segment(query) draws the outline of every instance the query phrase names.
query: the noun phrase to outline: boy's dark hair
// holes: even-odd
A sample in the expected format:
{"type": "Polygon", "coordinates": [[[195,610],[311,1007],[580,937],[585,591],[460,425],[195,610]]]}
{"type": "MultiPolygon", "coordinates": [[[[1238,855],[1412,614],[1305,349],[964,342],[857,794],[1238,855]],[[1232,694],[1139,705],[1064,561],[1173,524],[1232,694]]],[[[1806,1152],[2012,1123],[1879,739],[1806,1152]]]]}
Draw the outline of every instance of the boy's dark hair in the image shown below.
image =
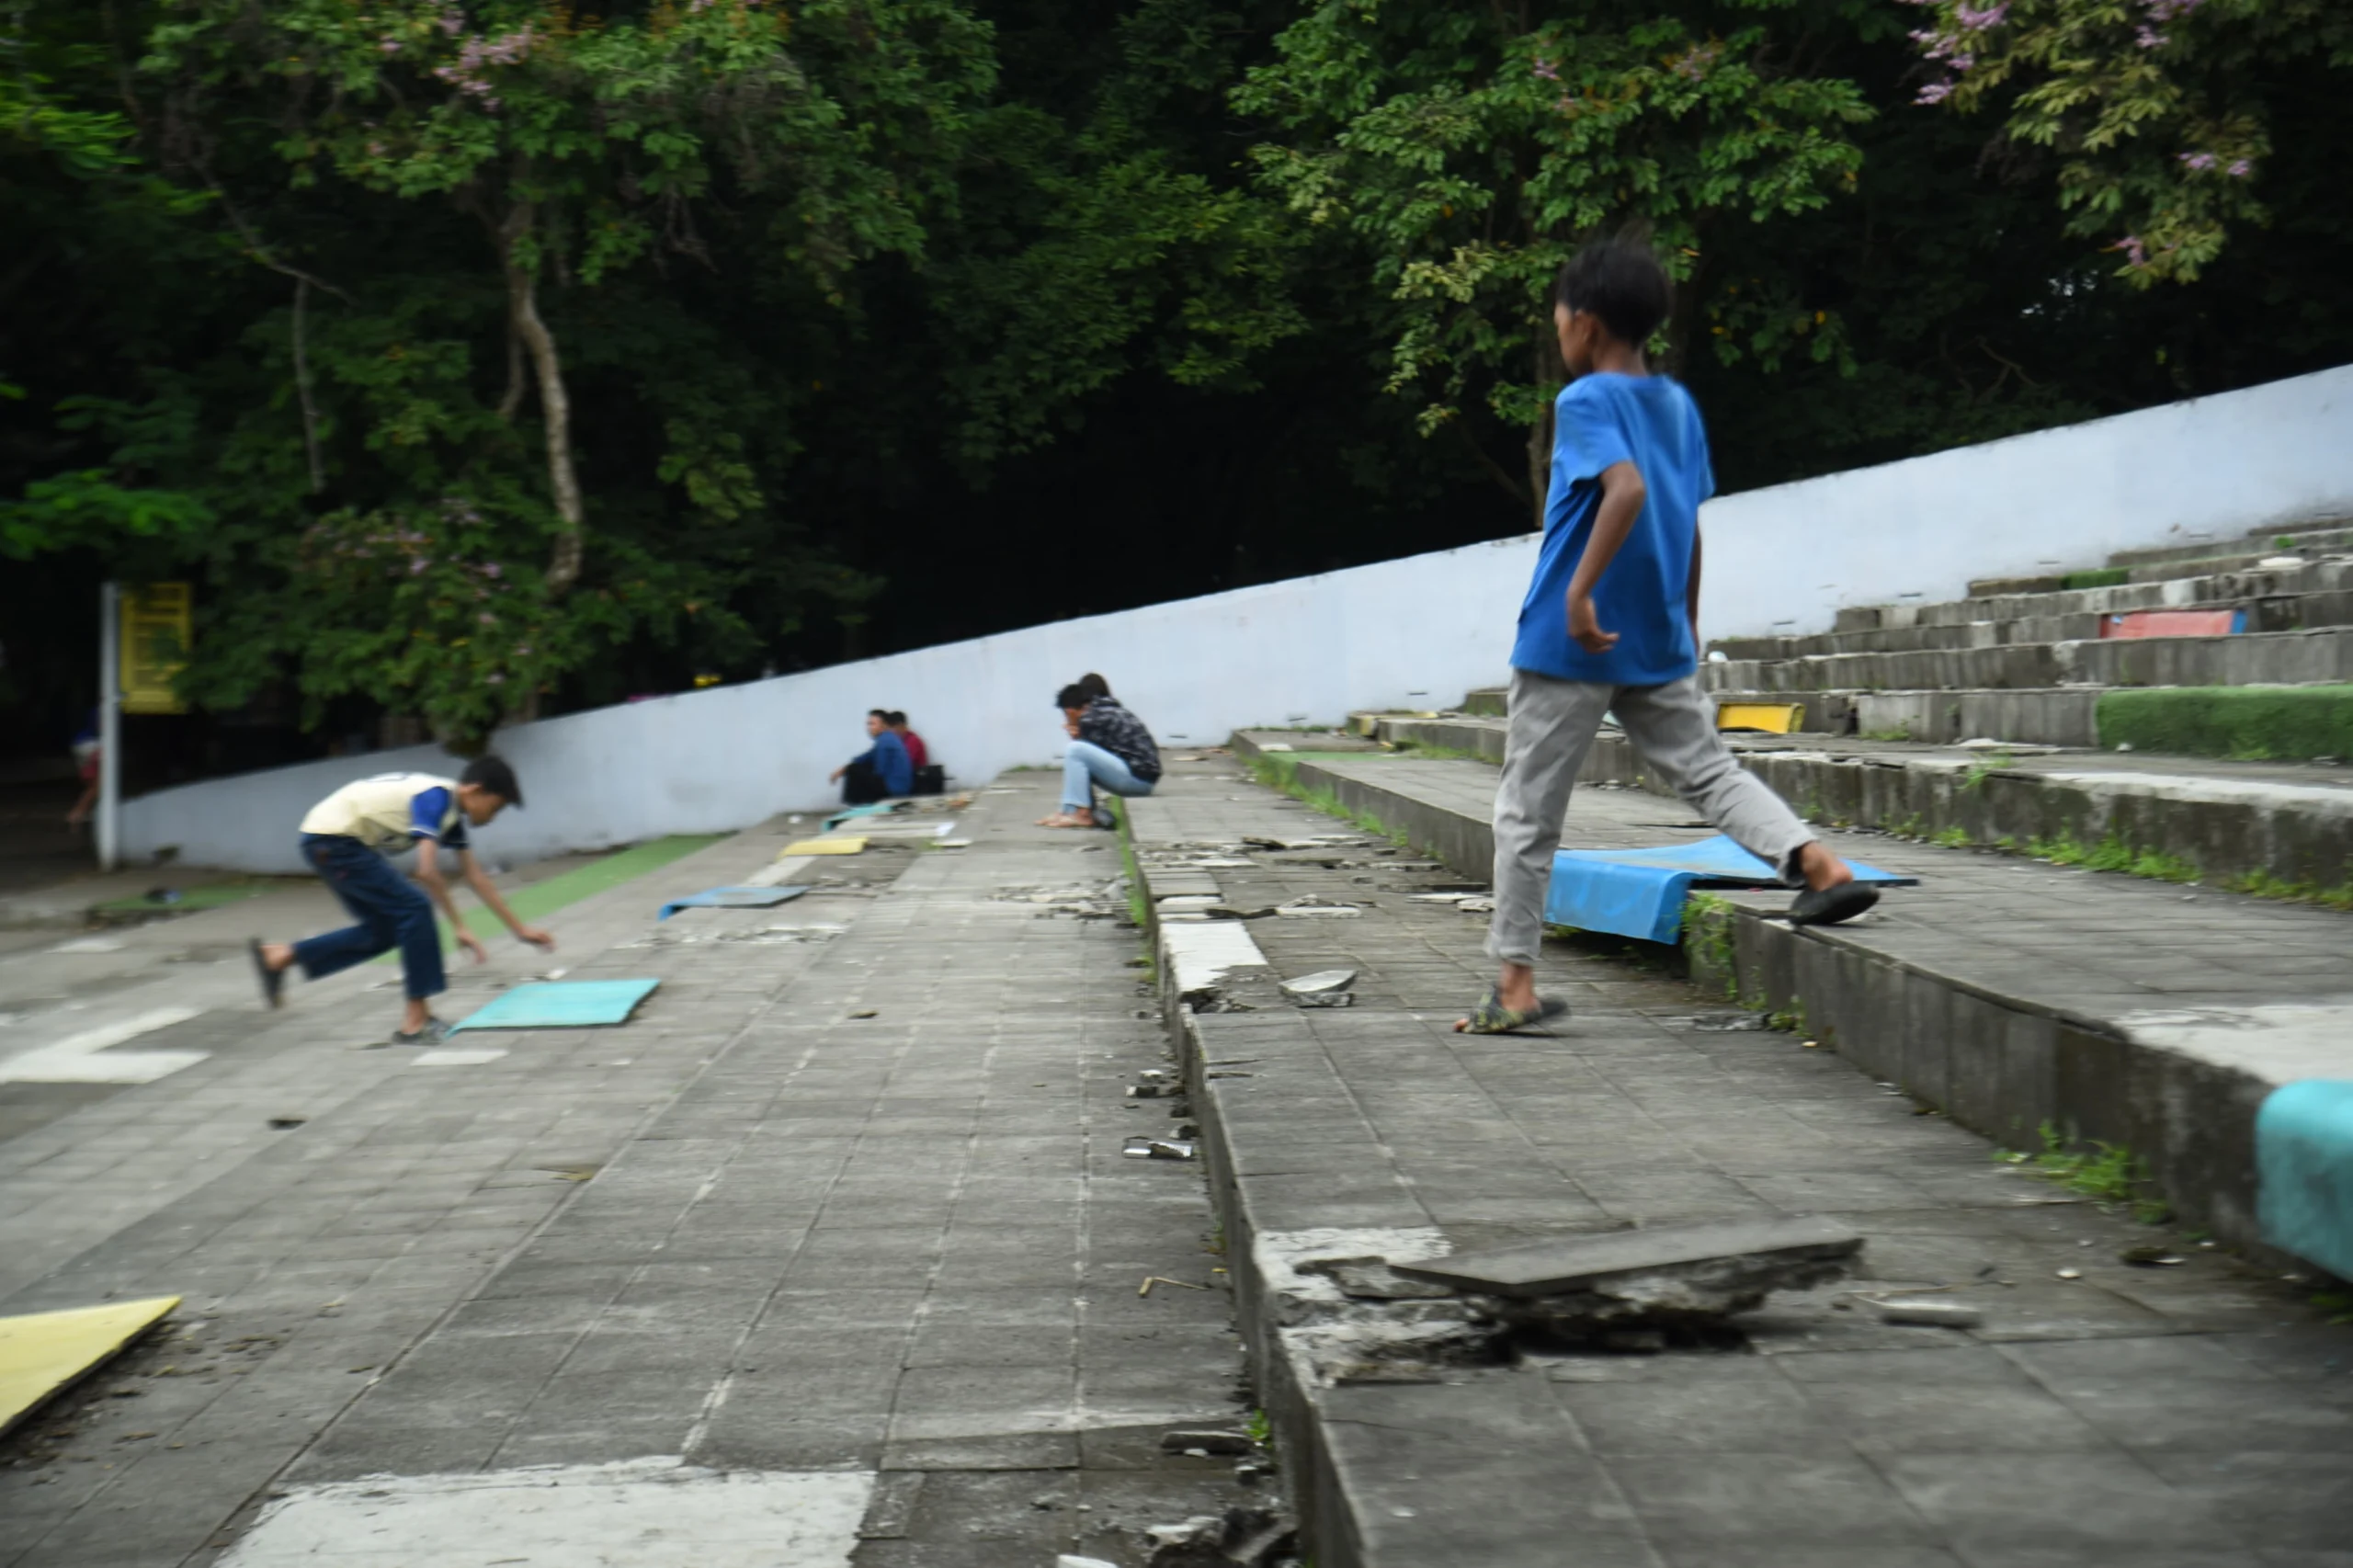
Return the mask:
{"type": "Polygon", "coordinates": [[[525,803],[514,771],[504,759],[495,756],[483,756],[468,763],[459,778],[460,785],[474,785],[519,810],[525,803]]]}
{"type": "Polygon", "coordinates": [[[1614,337],[1639,349],[1666,319],[1671,306],[1671,284],[1665,268],[1649,244],[1625,237],[1590,244],[1562,267],[1554,286],[1554,301],[1571,310],[1595,314],[1614,337]]]}
{"type": "Polygon", "coordinates": [[[906,725],[908,721],[904,712],[900,710],[889,710],[883,715],[886,724],[892,727],[902,727],[906,725]]]}
{"type": "Polygon", "coordinates": [[[1088,706],[1095,697],[1083,683],[1075,683],[1061,688],[1054,699],[1054,706],[1058,709],[1083,709],[1088,706]]]}
{"type": "Polygon", "coordinates": [[[870,709],[869,716],[881,720],[887,726],[891,722],[891,714],[890,710],[879,708],[870,709]]]}
{"type": "Polygon", "coordinates": [[[1078,688],[1086,692],[1092,697],[1110,699],[1113,694],[1106,680],[1098,674],[1089,673],[1082,676],[1075,684],[1078,688]]]}

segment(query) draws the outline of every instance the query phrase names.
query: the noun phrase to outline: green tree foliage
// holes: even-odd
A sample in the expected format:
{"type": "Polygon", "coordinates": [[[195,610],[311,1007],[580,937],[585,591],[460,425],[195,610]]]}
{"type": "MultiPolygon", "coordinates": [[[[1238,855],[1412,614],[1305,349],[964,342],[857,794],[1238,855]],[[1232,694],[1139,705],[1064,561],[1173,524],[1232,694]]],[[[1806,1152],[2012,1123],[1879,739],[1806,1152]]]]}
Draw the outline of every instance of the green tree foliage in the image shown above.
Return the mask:
{"type": "Polygon", "coordinates": [[[1588,234],[1648,224],[1681,278],[1661,353],[1699,394],[1728,488],[1768,483],[2276,377],[2353,358],[2353,271],[2339,185],[2353,130],[2340,8],[2317,0],[2015,0],[2006,10],[1881,0],[1515,0],[1483,7],[1386,0],[6,0],[0,24],[0,629],[12,731],[55,734],[90,700],[88,607],[103,576],[198,583],[198,653],[186,676],[214,767],[274,760],[399,717],[465,744],[509,719],[1496,537],[1527,526],[1554,381],[1542,290],[1557,262],[1588,234]]]}
{"type": "MultiPolygon", "coordinates": [[[[1549,450],[1549,404],[1562,379],[1545,298],[1553,274],[1578,244],[1634,220],[1649,225],[1677,274],[1690,278],[1725,227],[1817,209],[1857,177],[1860,158],[1849,131],[1872,114],[1855,83],[1791,69],[1765,17],[1792,9],[1791,0],[1745,0],[1688,6],[1401,3],[1396,0],[1324,0],[1277,39],[1278,62],[1252,71],[1235,100],[1283,135],[1253,150],[1265,178],[1310,225],[1342,225],[1361,243],[1397,319],[1392,388],[1420,394],[1425,432],[1459,419],[1473,396],[1507,425],[1529,428],[1526,487],[1540,517],[1549,450]]],[[[1734,318],[1751,352],[1776,352],[1790,314],[1745,308],[1734,318]]],[[[1688,317],[1671,324],[1670,340],[1688,335],[1688,317]]]]}
{"type": "Polygon", "coordinates": [[[2353,65],[2353,10],[2333,0],[1915,0],[1928,23],[1912,34],[1935,69],[1917,99],[1963,111],[1996,108],[2007,140],[2058,153],[2057,192],[2073,233],[2107,239],[2120,256],[2120,274],[2137,285],[2196,279],[2221,254],[2229,231],[2269,222],[2257,175],[2274,150],[2275,99],[2285,70],[2315,59],[2339,70],[2353,65]]]}

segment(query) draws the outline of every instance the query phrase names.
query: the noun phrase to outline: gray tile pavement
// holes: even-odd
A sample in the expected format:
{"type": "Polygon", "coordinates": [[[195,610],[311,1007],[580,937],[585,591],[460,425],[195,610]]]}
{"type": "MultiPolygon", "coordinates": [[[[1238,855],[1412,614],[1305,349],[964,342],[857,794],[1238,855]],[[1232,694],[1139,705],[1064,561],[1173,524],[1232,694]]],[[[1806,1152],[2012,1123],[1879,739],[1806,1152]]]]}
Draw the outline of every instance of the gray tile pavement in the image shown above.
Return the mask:
{"type": "MultiPolygon", "coordinates": [[[[563,961],[574,976],[653,974],[665,982],[625,1029],[482,1032],[453,1042],[506,1052],[484,1065],[431,1069],[344,1038],[389,1005],[381,993],[310,997],[288,1015],[208,1014],[187,1025],[218,1048],[208,1062],[0,1143],[9,1182],[47,1181],[0,1229],[48,1258],[5,1299],[17,1311],[166,1290],[190,1298],[166,1338],[138,1349],[11,1453],[24,1463],[0,1471],[0,1564],[57,1568],[196,1560],[257,1494],[381,1473],[413,1476],[671,1455],[720,1469],[874,1470],[926,1477],[903,1530],[860,1548],[858,1563],[1029,1562],[1036,1542],[1128,1561],[1134,1528],[1233,1499],[1231,1468],[1159,1453],[1164,1429],[1235,1420],[1239,1357],[1204,1191],[1193,1167],[1122,1159],[1123,1134],[1166,1119],[1124,1090],[1165,1049],[1136,980],[1137,935],[999,895],[1006,887],[1109,883],[1120,872],[1115,846],[1027,825],[1051,804],[1046,781],[1019,777],[967,815],[968,851],[877,850],[826,872],[840,883],[776,911],[697,911],[654,928],[648,881],[566,912],[563,961]],[[835,927],[821,940],[764,939],[779,925],[835,927]],[[1212,1287],[1137,1291],[1152,1274],[1212,1287]],[[290,1131],[265,1127],[284,1109],[308,1118],[290,1131]]],[[[774,853],[775,835],[745,835],[672,867],[663,888],[736,880],[774,853]]]]}

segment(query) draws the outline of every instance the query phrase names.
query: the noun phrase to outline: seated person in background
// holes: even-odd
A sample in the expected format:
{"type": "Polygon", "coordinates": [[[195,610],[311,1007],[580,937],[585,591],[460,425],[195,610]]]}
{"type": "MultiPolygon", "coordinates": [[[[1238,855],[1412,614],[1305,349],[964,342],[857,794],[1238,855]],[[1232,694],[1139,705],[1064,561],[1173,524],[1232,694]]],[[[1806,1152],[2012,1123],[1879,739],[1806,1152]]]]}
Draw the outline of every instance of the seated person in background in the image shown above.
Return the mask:
{"type": "Polygon", "coordinates": [[[891,797],[904,797],[912,792],[913,768],[905,747],[889,725],[889,711],[876,708],[868,714],[865,726],[872,743],[869,749],[834,772],[828,780],[842,782],[842,802],[851,805],[870,804],[891,797]]]}
{"type": "Polygon", "coordinates": [[[926,744],[918,734],[911,730],[904,711],[893,710],[887,714],[887,721],[892,732],[897,735],[907,753],[913,768],[919,771],[929,766],[926,744]]]}
{"type": "Polygon", "coordinates": [[[1061,812],[1040,821],[1040,826],[1114,828],[1116,820],[1093,803],[1096,786],[1120,797],[1150,796],[1163,770],[1155,743],[1140,720],[1108,695],[1095,696],[1082,684],[1073,684],[1057,694],[1054,704],[1063,710],[1066,732],[1073,737],[1065,754],[1061,812]]]}
{"type": "Polygon", "coordinates": [[[1096,698],[1110,699],[1113,695],[1105,678],[1098,674],[1090,673],[1081,676],[1074,685],[1091,699],[1096,698]]]}

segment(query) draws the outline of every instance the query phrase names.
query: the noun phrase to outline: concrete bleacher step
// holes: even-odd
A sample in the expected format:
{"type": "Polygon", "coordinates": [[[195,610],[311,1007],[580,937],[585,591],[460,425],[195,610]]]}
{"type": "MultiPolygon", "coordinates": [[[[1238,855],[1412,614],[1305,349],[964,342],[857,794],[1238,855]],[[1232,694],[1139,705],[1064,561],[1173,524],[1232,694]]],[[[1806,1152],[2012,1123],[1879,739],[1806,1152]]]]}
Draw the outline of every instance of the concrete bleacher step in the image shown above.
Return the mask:
{"type": "Polygon", "coordinates": [[[2353,680],[2353,628],[2325,627],[2304,631],[2209,636],[2092,639],[1972,647],[1712,661],[1701,666],[1701,686],[1710,692],[1902,691],[1977,689],[2039,689],[2077,685],[2106,687],[2193,687],[2331,684],[2353,680]]]}
{"type": "MultiPolygon", "coordinates": [[[[2221,608],[2245,611],[2243,632],[2282,632],[2353,625],[2353,591],[2339,589],[2248,599],[2235,595],[2181,604],[2153,603],[2098,609],[2038,612],[2030,607],[1970,619],[1918,619],[1798,636],[1756,636],[1717,640],[1710,647],[1729,660],[1798,658],[1815,655],[1953,650],[2099,639],[2106,621],[2141,610],[2221,608]]],[[[2098,590],[2097,595],[2114,600],[2116,590],[2098,590]]],[[[2052,598],[2073,598],[2077,595],[2052,595],[2052,598]]]]}
{"type": "MultiPolygon", "coordinates": [[[[1183,758],[1127,819],[1186,1096],[1170,1114],[1197,1124],[1256,1400],[1276,1432],[1306,1556],[1322,1568],[1535,1568],[1801,1563],[2262,1562],[2279,1539],[2336,1539],[2342,1500],[2306,1466],[2261,1466],[2220,1490],[2211,1482],[2262,1431],[2336,1445],[2353,1330],[2327,1330],[2281,1275],[2039,1181],[1959,1128],[1839,1062],[1840,1051],[1888,1078],[1851,1030],[1904,1056],[1907,1085],[1946,1060],[1945,1088],[1998,1067],[2012,1083],[2099,1076],[2044,1015],[2013,1023],[1984,1062],[1975,1017],[1915,1008],[1898,961],[1880,962],[1872,1019],[1833,1018],[1832,1051],[1766,1030],[1655,964],[1627,964],[1597,945],[1546,942],[1539,983],[1574,1012],[1539,1033],[1479,1039],[1449,1028],[1493,973],[1479,949],[1485,921],[1443,897],[1462,880],[1273,790],[1241,788],[1223,758],[1183,758]],[[1506,1334],[1476,1306],[1386,1271],[1384,1263],[1704,1222],[1759,1229],[1810,1214],[1866,1238],[1853,1279],[1779,1293],[1708,1340],[1676,1332],[1643,1346],[1506,1334]],[[1891,1327],[1871,1308],[1875,1295],[1922,1290],[1982,1313],[1976,1328],[1891,1327]],[[1234,911],[1313,902],[1345,918],[1209,918],[1201,892],[1234,911]],[[1294,1001],[1279,982],[1343,970],[1346,1007],[1294,1001]],[[2171,1237],[2178,1267],[2135,1267],[2130,1259],[2171,1237]],[[2085,1507],[2086,1488],[2123,1485],[2131,1506],[2085,1507]],[[2235,1375],[2233,1353],[2266,1356],[2260,1380],[2235,1375]]],[[[1327,788],[1345,772],[1412,783],[1383,797],[1478,801],[1476,764],[1398,759],[1296,733],[1259,737],[1327,788]]],[[[1570,822],[1592,842],[1658,842],[1660,805],[1629,791],[1583,791],[1570,822]]],[[[1924,850],[1922,901],[1966,902],[1939,885],[1947,858],[1924,850]]],[[[2095,907],[2106,890],[2079,878],[2066,898],[2095,907]]],[[[1871,938],[1925,923],[1898,910],[1871,938]]]]}
{"type": "MultiPolygon", "coordinates": [[[[1800,930],[1774,918],[1787,893],[1728,894],[1686,948],[1696,972],[1751,1006],[1796,1011],[1811,1031],[1865,1070],[1985,1135],[2017,1144],[2045,1125],[2132,1151],[2177,1210],[2237,1244],[2275,1244],[2261,1218],[2253,1119],[2267,1096],[2289,1081],[2353,1074],[2353,914],[1923,844],[1823,835],[1839,852],[1922,879],[1922,886],[1893,892],[1866,925],[1800,930]]],[[[1403,835],[1468,878],[1490,874],[1495,769],[1482,761],[1294,753],[1278,763],[1302,786],[1403,835]]],[[[1643,792],[1582,790],[1583,812],[1610,824],[1618,843],[1668,843],[1706,835],[1643,792]]],[[[2353,1235],[2345,1236],[2335,1267],[2353,1267],[2353,1235]]],[[[1238,755],[1264,756],[1246,733],[1233,741],[1238,755]]],[[[1592,823],[1570,845],[1595,840],[1592,823]]]]}
{"type": "MultiPolygon", "coordinates": [[[[2290,568],[2253,569],[2168,577],[2156,581],[2074,588],[2055,587],[1977,595],[1957,600],[1848,607],[1836,610],[1833,629],[1836,632],[2089,614],[2094,616],[2143,609],[2232,606],[2257,609],[2268,601],[2324,597],[2353,589],[2353,559],[2323,559],[2290,568]]],[[[2261,630],[2288,629],[2283,625],[2262,625],[2261,630]]],[[[2315,619],[2296,624],[2332,624],[2315,619]]]]}
{"type": "Polygon", "coordinates": [[[2265,561],[2293,555],[2308,559],[2353,551],[2353,528],[2339,519],[2258,529],[2244,539],[2186,542],[2180,545],[2113,552],[2105,569],[1977,580],[1971,585],[1972,595],[2043,591],[2076,585],[2086,577],[2113,574],[2125,583],[2150,583],[2205,574],[2259,568],[2265,561]]]}
{"type": "MultiPolygon", "coordinates": [[[[1964,846],[2097,857],[2104,863],[2131,861],[2180,879],[2353,898],[2353,768],[2122,755],[2092,751],[2025,752],[1799,734],[1727,736],[1735,755],[1809,819],[1964,846]]],[[[1507,720],[1468,716],[1434,719],[1366,714],[1364,731],[1381,742],[1502,762],[1507,720]]],[[[1623,736],[1605,731],[1581,775],[1587,781],[1665,790],[1623,736]]]]}

